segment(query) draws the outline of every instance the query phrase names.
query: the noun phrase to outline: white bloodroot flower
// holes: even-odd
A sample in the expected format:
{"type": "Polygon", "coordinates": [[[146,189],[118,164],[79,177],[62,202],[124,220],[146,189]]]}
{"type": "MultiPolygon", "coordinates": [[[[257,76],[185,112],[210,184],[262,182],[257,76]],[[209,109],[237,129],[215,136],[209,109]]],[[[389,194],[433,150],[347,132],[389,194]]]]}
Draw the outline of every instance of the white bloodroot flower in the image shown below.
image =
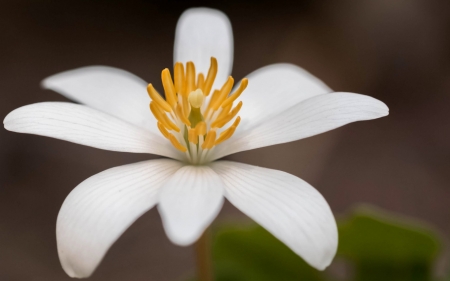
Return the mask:
{"type": "Polygon", "coordinates": [[[21,107],[8,114],[4,121],[5,128],[10,131],[47,136],[102,149],[125,152],[155,154],[169,158],[150,160],[109,169],[89,178],[77,186],[66,198],[58,215],[56,228],[58,253],[62,266],[68,275],[80,278],[90,276],[111,246],[134,221],[157,204],[167,236],[175,244],[184,246],[194,243],[219,213],[225,197],[236,207],[265,228],[313,267],[323,270],[330,264],[337,250],[338,235],[334,217],[326,201],[317,190],[301,179],[284,172],[218,159],[237,152],[298,140],[328,131],[352,122],[378,118],[388,115],[388,108],[383,102],[365,95],[332,91],[322,82],[301,68],[290,64],[273,64],[257,70],[241,80],[233,91],[234,81],[230,76],[233,60],[233,36],[230,22],[222,12],[205,8],[198,8],[185,11],[178,22],[175,41],[173,81],[169,69],[162,70],[162,82],[166,99],[162,97],[152,85],[125,71],[109,67],[99,66],[86,67],[57,74],[44,80],[42,85],[80,103],[44,102],[21,107]],[[145,89],[151,98],[150,111],[147,106],[149,102],[145,89]]]}

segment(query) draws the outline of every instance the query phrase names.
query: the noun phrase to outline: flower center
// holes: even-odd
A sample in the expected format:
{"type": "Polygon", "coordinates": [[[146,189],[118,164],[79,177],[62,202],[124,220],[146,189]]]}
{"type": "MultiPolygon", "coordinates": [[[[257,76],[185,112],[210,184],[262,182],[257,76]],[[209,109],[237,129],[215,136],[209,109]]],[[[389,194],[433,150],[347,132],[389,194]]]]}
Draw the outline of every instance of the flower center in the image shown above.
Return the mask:
{"type": "Polygon", "coordinates": [[[210,68],[206,76],[202,73],[196,74],[194,62],[187,62],[185,68],[182,63],[176,62],[174,70],[174,79],[173,81],[170,72],[167,68],[162,71],[162,82],[166,99],[161,96],[154,88],[152,84],[148,85],[147,90],[151,100],[150,109],[157,120],[157,125],[163,136],[167,138],[175,148],[184,153],[188,161],[194,164],[200,164],[208,162],[212,151],[216,146],[229,139],[234,133],[241,119],[237,115],[242,106],[242,100],[233,108],[233,103],[242,93],[248,85],[248,79],[244,78],[235,92],[230,95],[235,80],[230,76],[221,89],[212,89],[218,68],[217,60],[212,56],[210,68]],[[226,126],[229,122],[232,125],[226,126]]]}

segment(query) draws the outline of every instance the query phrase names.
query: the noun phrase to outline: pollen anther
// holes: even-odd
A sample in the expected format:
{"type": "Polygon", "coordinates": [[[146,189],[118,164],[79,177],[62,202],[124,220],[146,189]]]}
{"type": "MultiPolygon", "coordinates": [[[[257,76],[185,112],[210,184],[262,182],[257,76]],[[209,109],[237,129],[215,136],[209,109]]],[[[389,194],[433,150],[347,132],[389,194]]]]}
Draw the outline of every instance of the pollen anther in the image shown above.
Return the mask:
{"type": "Polygon", "coordinates": [[[204,136],[206,133],[206,123],[202,121],[197,124],[195,128],[196,132],[197,135],[204,136]]]}
{"type": "Polygon", "coordinates": [[[185,90],[185,82],[184,67],[182,63],[178,62],[175,64],[174,71],[174,78],[175,78],[174,82],[176,91],[178,94],[182,94],[185,90]]]}
{"type": "Polygon", "coordinates": [[[203,74],[204,73],[200,73],[198,74],[197,89],[203,89],[205,80],[205,78],[203,74]]]}
{"type": "Polygon", "coordinates": [[[233,118],[235,117],[241,108],[242,106],[242,101],[240,101],[237,106],[230,111],[231,112],[221,118],[220,119],[220,114],[219,117],[212,123],[211,127],[216,127],[220,128],[224,126],[226,124],[233,118]]]}
{"type": "Polygon", "coordinates": [[[203,144],[202,143],[202,148],[205,149],[211,149],[214,145],[216,137],[216,131],[214,130],[210,130],[207,134],[206,138],[203,144]]]}
{"type": "Polygon", "coordinates": [[[221,106],[223,108],[232,104],[242,93],[246,88],[248,84],[248,79],[246,78],[244,78],[239,86],[239,88],[223,102],[221,106]]]}
{"type": "Polygon", "coordinates": [[[187,148],[185,146],[181,145],[179,141],[176,139],[174,135],[170,134],[169,135],[169,139],[174,147],[183,152],[187,151],[187,148]]]}
{"type": "Polygon", "coordinates": [[[191,126],[191,124],[189,120],[184,113],[181,105],[179,103],[176,107],[176,113],[178,118],[187,126],[191,126]]]}
{"type": "Polygon", "coordinates": [[[167,68],[162,71],[162,81],[167,101],[172,108],[175,107],[176,103],[177,103],[175,86],[174,86],[171,75],[170,76],[170,72],[167,68]]]}
{"type": "Polygon", "coordinates": [[[217,74],[218,66],[216,58],[212,57],[211,58],[211,64],[205,81],[203,91],[206,96],[208,96],[212,88],[215,78],[217,74]]]}
{"type": "Polygon", "coordinates": [[[217,110],[221,105],[224,100],[226,99],[232,88],[234,83],[234,79],[230,76],[227,81],[223,86],[221,90],[219,95],[212,106],[213,111],[214,110],[217,110]]]}
{"type": "Polygon", "coordinates": [[[198,137],[197,133],[195,129],[189,129],[188,134],[188,138],[189,142],[194,143],[192,144],[197,144],[198,142],[198,137]]]}
{"type": "Polygon", "coordinates": [[[186,95],[195,90],[196,83],[195,82],[195,66],[193,62],[189,61],[186,66],[186,95]]]}
{"type": "Polygon", "coordinates": [[[159,122],[157,124],[158,128],[165,138],[166,137],[168,140],[169,138],[169,136],[170,134],[161,122],[157,121],[159,122]]]}
{"type": "Polygon", "coordinates": [[[148,93],[151,99],[160,106],[163,110],[167,112],[171,112],[172,110],[171,106],[165,101],[162,97],[154,88],[152,84],[149,84],[147,88],[148,93]]]}
{"type": "Polygon", "coordinates": [[[153,114],[157,120],[163,124],[166,128],[169,128],[178,132],[180,131],[180,130],[163,112],[159,109],[157,104],[152,101],[150,104],[150,109],[153,114]]]}

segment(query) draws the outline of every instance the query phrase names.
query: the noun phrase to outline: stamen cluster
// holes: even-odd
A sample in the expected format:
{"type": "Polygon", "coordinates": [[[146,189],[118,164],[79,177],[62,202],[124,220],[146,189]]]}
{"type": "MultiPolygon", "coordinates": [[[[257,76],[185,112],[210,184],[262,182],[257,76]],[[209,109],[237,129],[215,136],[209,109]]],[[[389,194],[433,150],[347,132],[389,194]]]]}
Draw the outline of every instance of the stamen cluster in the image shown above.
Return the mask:
{"type": "Polygon", "coordinates": [[[230,76],[220,90],[214,90],[210,96],[218,68],[217,60],[212,56],[210,68],[206,77],[202,73],[196,74],[194,62],[187,62],[186,67],[180,62],[176,63],[174,69],[174,79],[173,81],[170,72],[167,68],[162,71],[162,82],[166,99],[161,96],[155,89],[152,84],[148,85],[147,90],[151,100],[150,109],[157,120],[157,125],[162,134],[171,142],[174,147],[185,154],[188,162],[195,164],[201,164],[209,161],[209,156],[214,147],[229,139],[234,133],[240,121],[240,116],[236,117],[242,106],[242,100],[233,108],[233,103],[242,93],[248,85],[248,80],[244,78],[236,91],[230,95],[235,80],[230,76]],[[234,122],[227,128],[223,128],[234,118],[234,122]]]}

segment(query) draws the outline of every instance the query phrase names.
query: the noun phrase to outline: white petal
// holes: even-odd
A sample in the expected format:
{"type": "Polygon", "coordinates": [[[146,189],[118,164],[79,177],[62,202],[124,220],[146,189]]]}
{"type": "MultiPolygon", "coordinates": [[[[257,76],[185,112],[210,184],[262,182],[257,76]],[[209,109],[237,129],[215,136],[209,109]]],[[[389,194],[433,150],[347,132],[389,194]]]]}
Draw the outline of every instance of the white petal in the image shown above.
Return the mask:
{"type": "Polygon", "coordinates": [[[169,181],[164,184],[161,191],[158,209],[161,215],[166,233],[171,241],[176,244],[183,246],[189,245],[196,241],[218,214],[223,204],[223,183],[219,176],[210,168],[206,166],[184,166],[173,175],[169,181]]]}
{"type": "Polygon", "coordinates": [[[71,103],[59,102],[44,102],[23,106],[9,113],[4,120],[4,125],[7,130],[22,133],[34,134],[51,137],[101,149],[116,151],[139,153],[148,153],[161,155],[177,159],[182,159],[183,155],[174,149],[169,142],[150,132],[137,127],[129,123],[107,114],[85,106],[71,103]]]}
{"type": "Polygon", "coordinates": [[[126,71],[112,67],[100,66],[90,66],[67,71],[51,76],[42,81],[42,87],[53,90],[73,100],[112,115],[146,129],[158,133],[156,122],[148,107],[150,100],[146,91],[147,83],[140,78],[126,71]]]}
{"type": "Polygon", "coordinates": [[[249,81],[248,86],[239,99],[243,102],[243,106],[239,114],[241,117],[241,122],[235,134],[237,136],[242,132],[252,128],[264,121],[274,117],[284,110],[302,101],[314,96],[333,92],[324,83],[305,70],[297,66],[290,64],[283,63],[270,65],[259,69],[246,76],[249,81]]]}
{"type": "Polygon", "coordinates": [[[284,172],[228,161],[213,162],[211,166],[220,176],[225,184],[225,197],[235,206],[265,228],[312,266],[320,270],[325,269],[331,262],[337,250],[338,236],[336,223],[332,213],[327,203],[320,193],[307,183],[299,178],[284,172]]]}
{"type": "Polygon", "coordinates": [[[158,159],[112,168],[91,177],[80,184],[71,192],[65,200],[58,215],[56,232],[58,252],[62,266],[69,276],[81,278],[90,276],[111,246],[133,222],[157,203],[157,197],[161,186],[182,164],[177,161],[166,159],[158,159]]]}
{"type": "Polygon", "coordinates": [[[297,140],[313,136],[342,126],[352,122],[379,118],[388,115],[389,108],[382,102],[374,98],[364,95],[349,93],[330,93],[312,97],[297,104],[266,121],[238,136],[235,136],[217,150],[212,159],[217,159],[226,155],[238,152],[297,140]]]}
{"type": "Polygon", "coordinates": [[[195,64],[197,73],[201,72],[207,74],[210,64],[210,58],[215,57],[218,62],[218,72],[212,89],[220,89],[223,84],[231,73],[233,62],[233,35],[231,25],[227,16],[221,12],[217,10],[206,8],[193,8],[185,11],[181,16],[177,24],[174,48],[174,61],[185,63],[192,60],[195,64]]]}

